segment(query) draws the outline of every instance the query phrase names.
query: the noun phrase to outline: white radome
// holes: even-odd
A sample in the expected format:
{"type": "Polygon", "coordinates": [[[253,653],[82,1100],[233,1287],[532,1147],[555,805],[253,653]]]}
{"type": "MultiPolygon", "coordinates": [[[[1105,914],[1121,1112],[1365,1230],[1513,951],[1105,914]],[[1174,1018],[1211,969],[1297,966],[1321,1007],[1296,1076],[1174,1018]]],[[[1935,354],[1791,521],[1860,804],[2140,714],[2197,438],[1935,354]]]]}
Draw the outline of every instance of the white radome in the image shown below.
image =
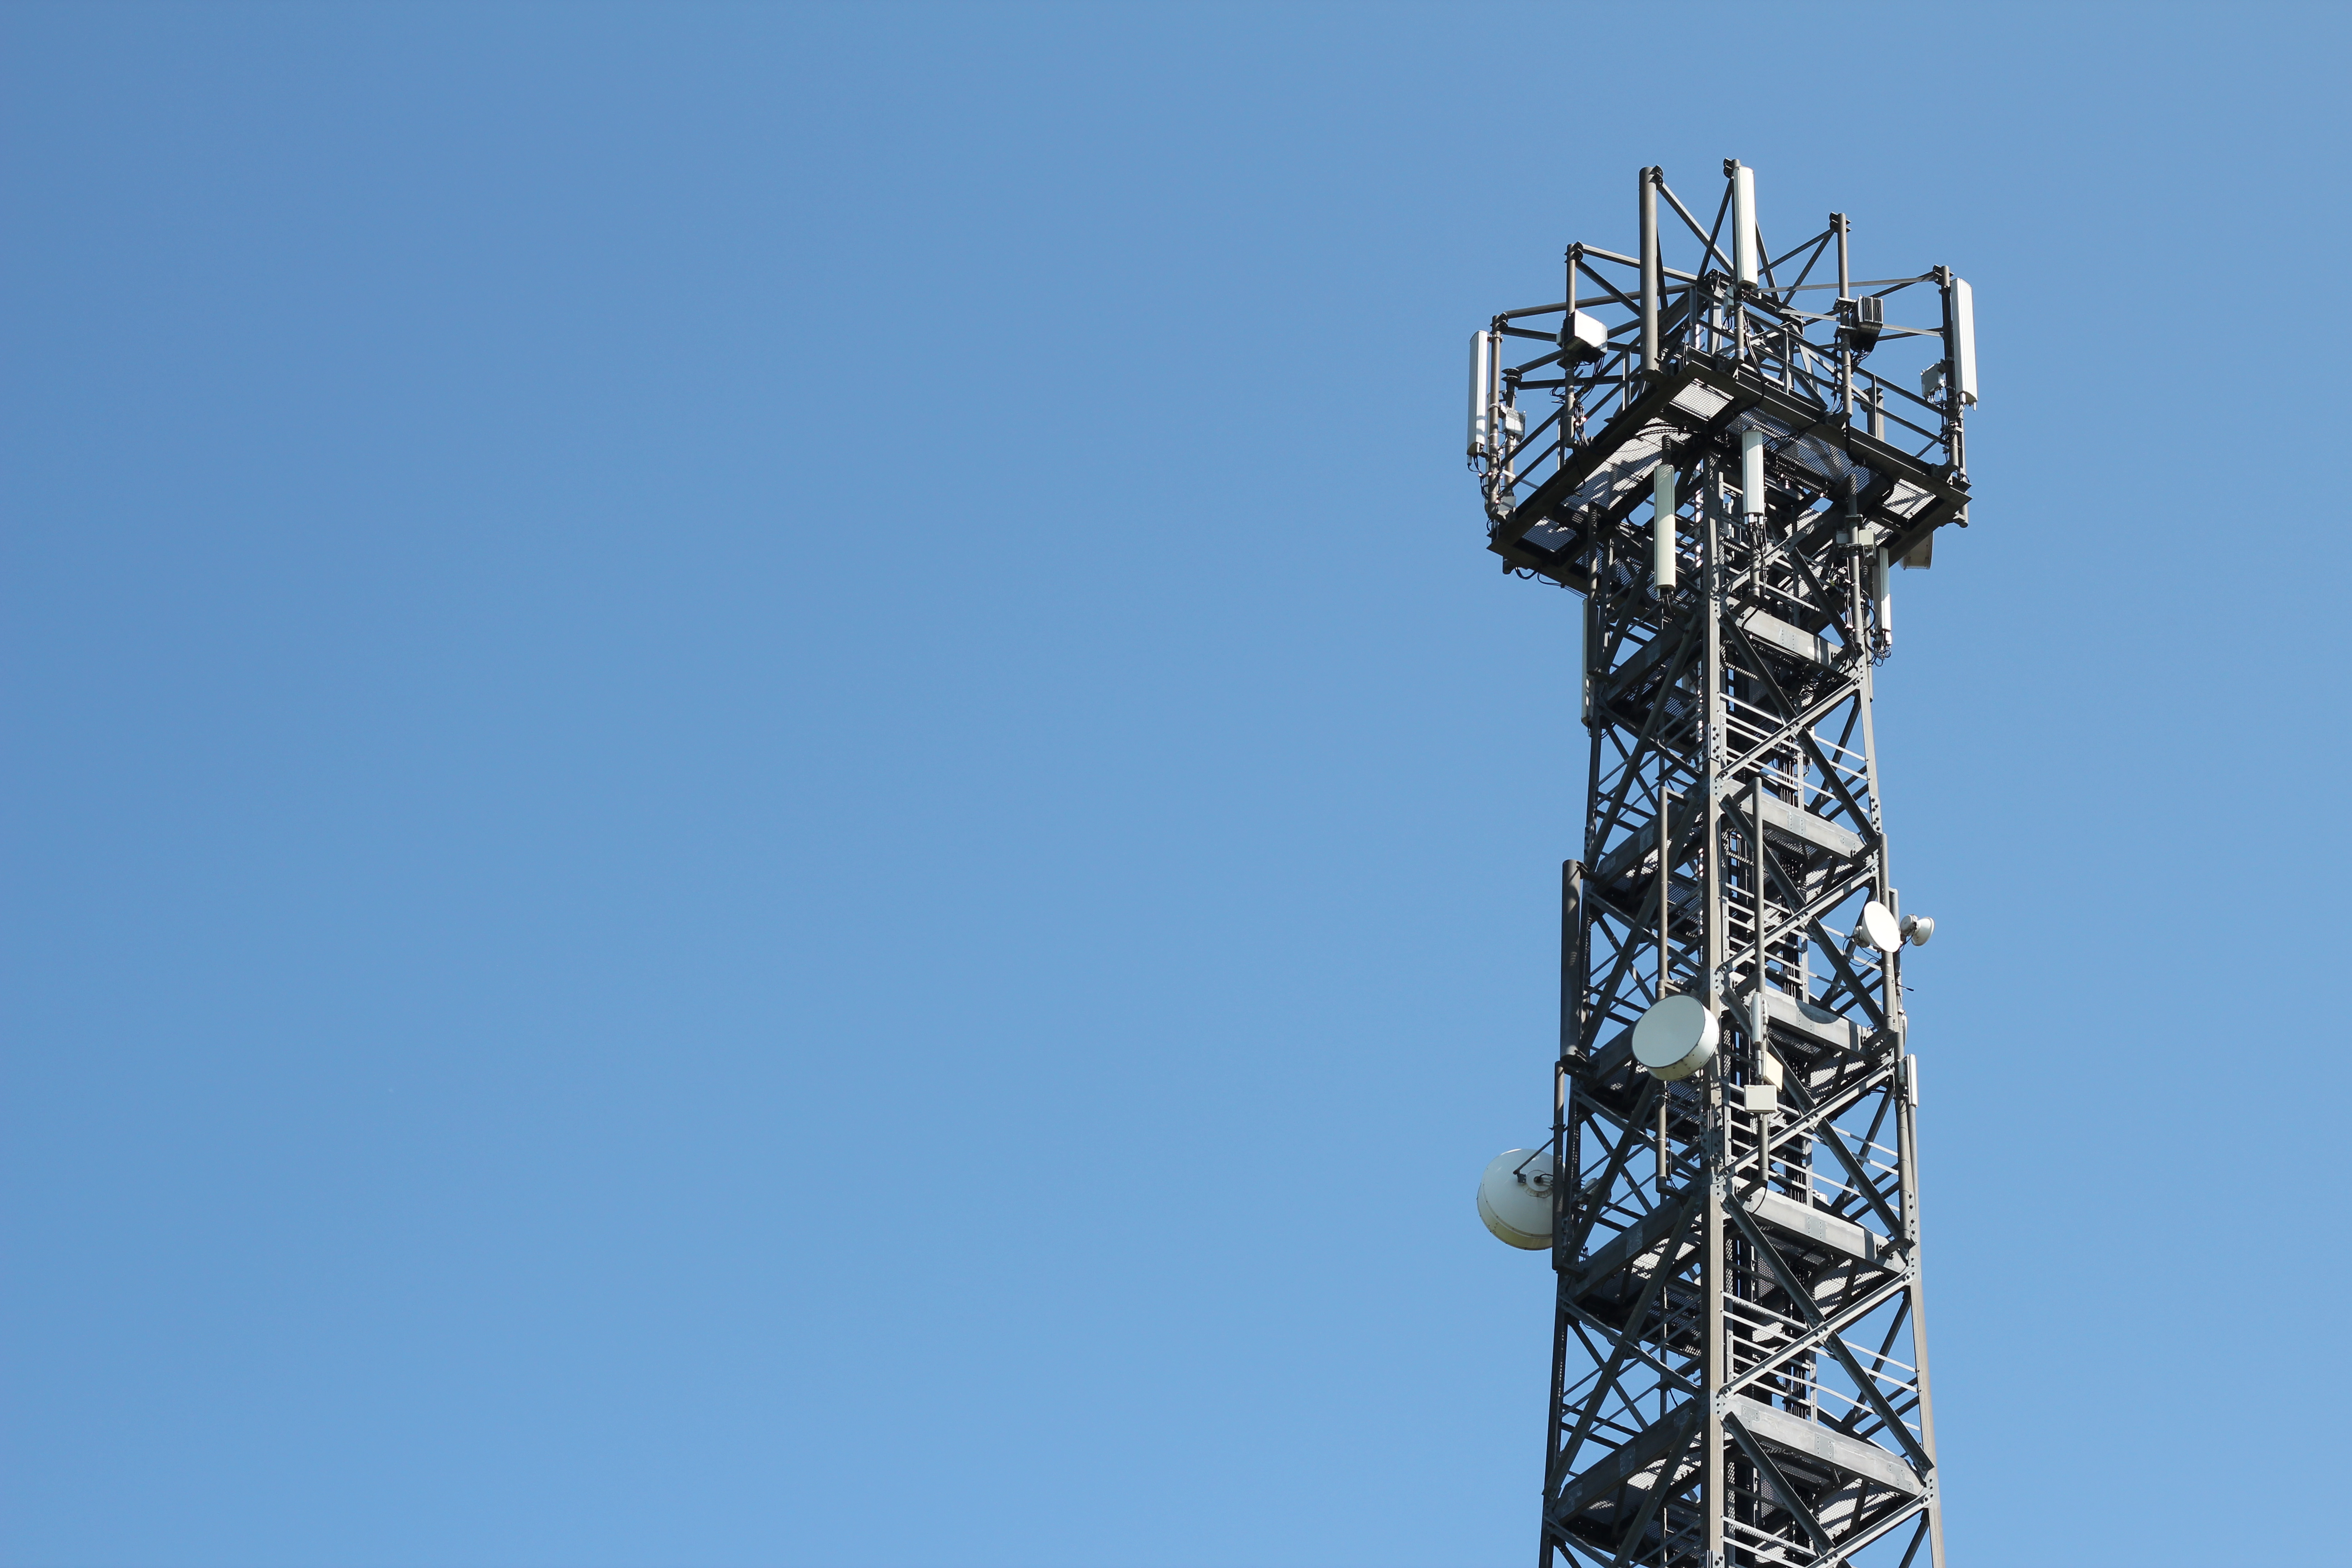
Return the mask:
{"type": "Polygon", "coordinates": [[[1904,944],[1904,932],[1895,916],[1885,905],[1873,899],[1865,904],[1856,928],[1856,936],[1883,952],[1893,952],[1904,944]]]}
{"type": "Polygon", "coordinates": [[[1485,1225],[1498,1238],[1515,1247],[1530,1250],[1548,1248],[1551,1245],[1553,1161],[1549,1152],[1513,1149],[1497,1155],[1486,1169],[1478,1187],[1478,1212],[1485,1225]]]}
{"type": "Polygon", "coordinates": [[[1717,1019],[1696,995],[1682,994],[1667,996],[1647,1010],[1633,1028],[1633,1054],[1641,1066],[1662,1081],[1677,1081],[1700,1070],[1714,1055],[1719,1034],[1717,1019]]]}

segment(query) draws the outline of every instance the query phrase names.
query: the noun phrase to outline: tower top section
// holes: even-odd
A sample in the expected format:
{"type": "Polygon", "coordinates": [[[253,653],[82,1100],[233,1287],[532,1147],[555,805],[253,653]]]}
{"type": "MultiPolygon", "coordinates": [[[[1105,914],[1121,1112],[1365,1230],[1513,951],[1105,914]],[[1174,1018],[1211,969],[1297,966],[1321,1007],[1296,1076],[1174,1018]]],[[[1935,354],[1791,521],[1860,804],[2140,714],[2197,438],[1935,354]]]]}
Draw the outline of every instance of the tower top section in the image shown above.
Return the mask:
{"type": "Polygon", "coordinates": [[[1632,255],[1580,242],[1566,249],[1567,299],[1501,312],[1473,337],[1467,455],[1483,488],[1492,549],[1506,564],[1591,593],[1641,505],[1712,458],[1749,479],[1743,510],[1853,542],[1857,534],[1906,567],[1929,565],[1936,530],[1968,519],[1965,419],[1978,395],[1972,301],[1968,283],[1942,266],[1905,277],[1853,277],[1848,217],[1832,212],[1822,230],[1776,254],[1759,219],[1754,171],[1728,159],[1711,221],[1704,222],[1653,166],[1638,174],[1639,238],[1632,255]]]}

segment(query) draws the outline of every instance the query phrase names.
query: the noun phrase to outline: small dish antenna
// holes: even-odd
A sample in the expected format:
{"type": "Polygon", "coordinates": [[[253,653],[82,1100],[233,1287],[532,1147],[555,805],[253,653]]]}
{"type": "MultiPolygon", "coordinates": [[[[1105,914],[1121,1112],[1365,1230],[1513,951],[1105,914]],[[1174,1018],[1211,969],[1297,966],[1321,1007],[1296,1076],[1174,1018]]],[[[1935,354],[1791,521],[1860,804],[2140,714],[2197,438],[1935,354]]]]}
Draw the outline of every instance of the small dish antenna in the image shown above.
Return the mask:
{"type": "Polygon", "coordinates": [[[1865,904],[1854,932],[1856,939],[1884,952],[1893,952],[1903,945],[1906,932],[1895,914],[1884,904],[1873,899],[1865,904]]]}
{"type": "Polygon", "coordinates": [[[1480,1216],[1492,1234],[1511,1247],[1529,1250],[1546,1249],[1552,1246],[1554,1162],[1549,1150],[1513,1149],[1497,1155],[1486,1169],[1479,1184],[1477,1204],[1480,1216]]]}
{"type": "Polygon", "coordinates": [[[1901,925],[1903,934],[1915,945],[1925,946],[1931,938],[1935,930],[1936,922],[1932,918],[1913,915],[1904,917],[1901,925]]]}
{"type": "Polygon", "coordinates": [[[1696,996],[1678,994],[1663,999],[1645,1011],[1633,1030],[1633,1055],[1643,1067],[1661,1081],[1677,1081],[1700,1070],[1714,1055],[1718,1038],[1718,1022],[1696,996]]]}

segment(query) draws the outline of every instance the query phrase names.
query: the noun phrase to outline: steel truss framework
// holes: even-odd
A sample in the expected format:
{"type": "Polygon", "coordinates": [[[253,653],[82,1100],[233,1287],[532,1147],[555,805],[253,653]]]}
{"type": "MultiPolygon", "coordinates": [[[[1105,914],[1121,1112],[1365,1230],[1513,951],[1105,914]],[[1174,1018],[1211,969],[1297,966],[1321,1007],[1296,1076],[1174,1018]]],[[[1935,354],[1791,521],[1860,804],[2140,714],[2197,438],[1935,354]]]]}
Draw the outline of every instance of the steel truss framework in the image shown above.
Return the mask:
{"type": "Polygon", "coordinates": [[[1899,959],[1850,935],[1866,899],[1900,912],[1883,829],[1872,723],[1873,667],[1892,647],[1886,564],[1927,564],[1937,528],[1967,518],[1962,420],[1975,381],[1967,287],[1947,270],[1855,283],[1843,217],[1785,253],[1738,264],[1734,164],[1726,189],[1710,226],[1643,169],[1642,255],[1570,247],[1569,300],[1499,315],[1474,346],[1473,457],[1505,569],[1551,579],[1582,595],[1589,808],[1581,855],[1564,868],[1561,1043],[1555,1081],[1553,1261],[1558,1283],[1538,1563],[1732,1566],[1944,1562],[1921,1283],[1914,1059],[1907,1053],[1899,959]],[[1696,1077],[1663,1083],[1632,1060],[1632,1026],[1653,1002],[1674,992],[1700,996],[1721,1027],[1717,1056],[1696,1077]],[[1664,266],[1661,211],[1688,229],[1689,271],[1664,266]],[[1659,508],[1675,585],[1660,589],[1659,508]],[[1909,327],[1889,316],[1915,300],[1935,314],[1909,327]],[[1926,374],[1906,385],[1891,366],[1907,357],[1926,374]],[[1669,499],[1654,482],[1663,463],[1679,480],[1669,499]]]}

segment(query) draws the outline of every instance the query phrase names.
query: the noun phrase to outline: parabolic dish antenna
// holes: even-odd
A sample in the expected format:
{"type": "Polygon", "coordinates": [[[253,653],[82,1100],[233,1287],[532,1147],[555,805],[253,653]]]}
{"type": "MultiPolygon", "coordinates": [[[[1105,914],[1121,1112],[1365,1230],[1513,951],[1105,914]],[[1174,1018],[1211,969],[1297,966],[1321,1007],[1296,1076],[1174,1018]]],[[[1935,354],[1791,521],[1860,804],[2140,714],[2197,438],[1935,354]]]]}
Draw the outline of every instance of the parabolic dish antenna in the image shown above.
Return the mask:
{"type": "Polygon", "coordinates": [[[1856,927],[1856,935],[1883,952],[1891,952],[1903,946],[1904,933],[1896,917],[1887,907],[1875,900],[1866,902],[1856,927]]]}
{"type": "Polygon", "coordinates": [[[1697,1072],[1714,1055],[1718,1037],[1718,1023],[1696,996],[1679,994],[1664,998],[1647,1010],[1634,1027],[1632,1050],[1635,1059],[1655,1078],[1664,1081],[1676,1081],[1697,1072]]]}
{"type": "Polygon", "coordinates": [[[1498,1154],[1486,1167],[1478,1187],[1478,1212],[1492,1234],[1512,1247],[1533,1251],[1551,1247],[1553,1162],[1549,1152],[1516,1149],[1498,1154]]]}

